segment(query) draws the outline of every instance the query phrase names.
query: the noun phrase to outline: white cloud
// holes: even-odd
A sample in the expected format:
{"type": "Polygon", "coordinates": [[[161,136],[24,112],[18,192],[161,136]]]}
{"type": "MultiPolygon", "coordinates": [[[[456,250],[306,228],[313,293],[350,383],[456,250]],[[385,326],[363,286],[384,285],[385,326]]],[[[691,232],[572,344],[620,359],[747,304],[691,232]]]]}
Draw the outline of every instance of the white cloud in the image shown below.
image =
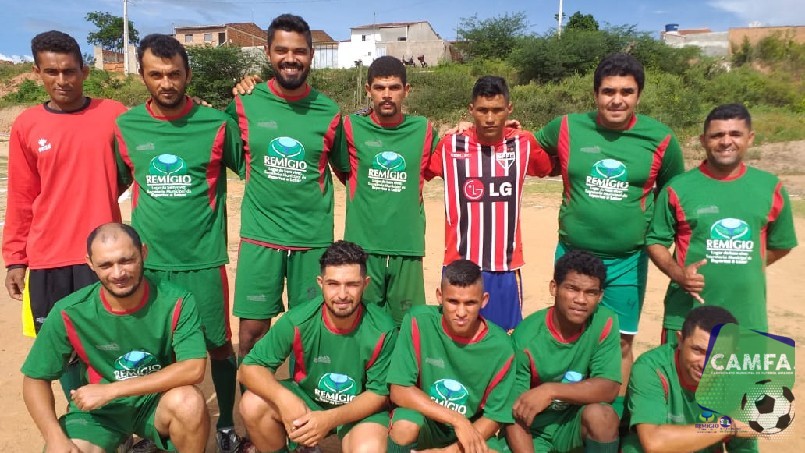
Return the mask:
{"type": "Polygon", "coordinates": [[[805,23],[805,10],[802,0],[766,0],[762,1],[752,0],[717,0],[709,2],[711,6],[717,9],[735,14],[744,21],[746,26],[752,22],[759,22],[769,26],[798,25],[805,23]]]}
{"type": "Polygon", "coordinates": [[[26,62],[33,62],[33,58],[31,56],[27,55],[22,56],[18,55],[10,55],[10,56],[0,53],[0,61],[6,61],[15,63],[26,62]]]}

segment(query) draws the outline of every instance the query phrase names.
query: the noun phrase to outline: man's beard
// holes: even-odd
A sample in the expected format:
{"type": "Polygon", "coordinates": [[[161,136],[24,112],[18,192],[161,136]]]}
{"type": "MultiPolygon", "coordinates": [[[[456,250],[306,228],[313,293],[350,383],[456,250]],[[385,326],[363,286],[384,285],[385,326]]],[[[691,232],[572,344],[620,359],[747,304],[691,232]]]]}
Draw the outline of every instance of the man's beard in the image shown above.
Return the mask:
{"type": "Polygon", "coordinates": [[[174,109],[178,107],[184,101],[186,93],[185,89],[177,90],[178,94],[175,101],[168,103],[162,102],[158,96],[152,96],[152,100],[161,108],[171,110],[169,109],[174,109]]]}
{"type": "Polygon", "coordinates": [[[126,298],[134,294],[139,288],[142,283],[145,274],[141,271],[140,276],[136,283],[132,287],[132,288],[123,292],[119,292],[116,288],[108,286],[104,283],[102,283],[105,289],[116,298],[126,298]]]}
{"type": "Polygon", "coordinates": [[[293,63],[289,64],[281,63],[278,67],[274,69],[275,78],[277,82],[283,89],[290,90],[295,90],[301,87],[305,84],[310,71],[310,67],[305,67],[301,64],[293,63]],[[292,78],[287,78],[282,74],[281,69],[288,67],[294,67],[299,69],[300,71],[296,77],[292,78]]]}
{"type": "Polygon", "coordinates": [[[326,303],[325,306],[328,312],[332,317],[341,319],[348,318],[354,314],[359,308],[359,304],[352,305],[352,309],[347,312],[338,312],[334,310],[329,306],[326,303]]]}

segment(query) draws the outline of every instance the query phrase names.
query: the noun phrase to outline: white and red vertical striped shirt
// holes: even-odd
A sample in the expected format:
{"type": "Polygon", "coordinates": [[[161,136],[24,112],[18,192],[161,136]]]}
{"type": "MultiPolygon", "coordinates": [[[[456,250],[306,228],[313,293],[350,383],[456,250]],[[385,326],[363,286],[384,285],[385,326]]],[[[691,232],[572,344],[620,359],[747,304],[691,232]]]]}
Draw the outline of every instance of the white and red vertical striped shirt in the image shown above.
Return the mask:
{"type": "Polygon", "coordinates": [[[540,147],[531,133],[523,130],[507,128],[502,141],[492,144],[481,143],[473,128],[459,134],[446,135],[439,143],[430,160],[427,177],[441,176],[444,180],[444,189],[446,218],[445,231],[445,266],[457,259],[467,259],[477,263],[485,271],[508,271],[518,269],[524,264],[523,260],[519,217],[523,184],[526,175],[543,177],[550,173],[551,163],[549,156],[540,147]]]}

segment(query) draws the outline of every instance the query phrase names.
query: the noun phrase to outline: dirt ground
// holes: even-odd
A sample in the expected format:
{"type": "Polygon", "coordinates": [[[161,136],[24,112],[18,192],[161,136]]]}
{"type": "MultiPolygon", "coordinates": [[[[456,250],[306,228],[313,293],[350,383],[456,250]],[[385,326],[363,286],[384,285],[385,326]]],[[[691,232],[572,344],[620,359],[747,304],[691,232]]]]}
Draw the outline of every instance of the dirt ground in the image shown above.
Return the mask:
{"type": "MultiPolygon", "coordinates": [[[[21,376],[19,369],[33,341],[21,335],[20,303],[10,299],[4,289],[0,290],[0,356],[5,364],[0,371],[0,452],[40,452],[43,446],[42,438],[27,412],[21,397],[21,376]]],[[[523,196],[522,223],[523,242],[526,264],[523,269],[525,314],[529,314],[550,304],[548,285],[552,271],[553,255],[557,237],[557,217],[560,200],[558,190],[546,190],[545,184],[561,184],[557,181],[545,183],[530,181],[523,196]]],[[[805,306],[796,302],[802,295],[799,280],[805,273],[805,247],[799,247],[783,260],[768,269],[768,282],[770,331],[793,338],[799,345],[805,343],[805,306]]],[[[427,219],[427,255],[424,260],[427,294],[434,294],[440,273],[443,245],[443,227],[444,217],[441,179],[425,185],[425,203],[427,219]]],[[[668,279],[653,266],[650,272],[645,306],[636,345],[637,353],[641,353],[659,343],[663,298],[668,279]]],[[[759,150],[758,166],[765,167],[767,163],[776,163],[773,169],[785,175],[787,185],[791,177],[793,195],[805,194],[805,184],[795,170],[805,169],[805,141],[759,150]]],[[[230,181],[229,208],[230,254],[231,262],[227,267],[231,281],[234,281],[239,220],[239,207],[244,186],[238,181],[230,181]]],[[[761,451],[805,451],[805,423],[800,421],[785,432],[785,438],[761,441],[761,451]]],[[[5,125],[19,112],[0,111],[0,212],[5,212],[7,138],[5,125]]],[[[340,186],[336,193],[336,238],[342,237],[344,218],[344,192],[340,186]]],[[[209,373],[203,387],[212,414],[216,414],[217,409],[209,373]]],[[[800,241],[805,240],[805,219],[796,218],[796,228],[800,241]]],[[[56,383],[55,388],[57,412],[66,406],[61,391],[56,383]]],[[[330,438],[325,444],[327,451],[338,451],[337,442],[330,438]]],[[[794,390],[796,398],[805,398],[805,386],[799,385],[794,390]]],[[[237,340],[237,319],[232,317],[233,341],[237,340]]],[[[124,218],[130,210],[128,202],[123,202],[124,218]]],[[[797,371],[797,383],[803,382],[802,371],[797,371]]],[[[206,452],[215,452],[211,441],[206,452]]],[[[797,347],[797,359],[801,355],[797,347]]],[[[237,427],[242,433],[242,424],[237,427]]]]}

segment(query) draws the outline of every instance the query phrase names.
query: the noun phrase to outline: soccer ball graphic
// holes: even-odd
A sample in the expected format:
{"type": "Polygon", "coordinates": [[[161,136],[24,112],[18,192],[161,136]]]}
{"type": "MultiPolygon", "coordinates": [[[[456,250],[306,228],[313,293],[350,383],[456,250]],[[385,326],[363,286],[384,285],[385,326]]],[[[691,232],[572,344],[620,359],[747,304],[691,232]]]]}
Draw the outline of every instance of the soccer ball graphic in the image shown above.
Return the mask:
{"type": "Polygon", "coordinates": [[[150,163],[151,169],[151,174],[158,174],[173,175],[184,171],[186,167],[184,160],[177,156],[172,154],[161,154],[152,159],[150,163]]]}
{"type": "Polygon", "coordinates": [[[595,163],[592,170],[592,176],[605,179],[625,180],[626,168],[620,161],[612,159],[604,159],[595,163]]]}
{"type": "Polygon", "coordinates": [[[459,404],[464,404],[468,397],[468,392],[464,386],[458,381],[451,379],[442,379],[437,381],[432,385],[431,392],[432,396],[436,396],[441,399],[459,404]]]}
{"type": "Polygon", "coordinates": [[[271,141],[269,145],[269,154],[272,154],[277,157],[283,158],[287,158],[295,160],[302,160],[304,156],[304,148],[302,144],[293,138],[285,136],[281,136],[271,141]]]}
{"type": "Polygon", "coordinates": [[[749,227],[747,223],[741,219],[731,218],[724,218],[715,223],[711,228],[711,237],[714,239],[743,239],[749,237],[749,227]]]}
{"type": "Polygon", "coordinates": [[[404,171],[406,167],[405,158],[394,151],[385,151],[376,155],[374,159],[374,164],[375,168],[399,172],[404,171]]]}
{"type": "Polygon", "coordinates": [[[794,396],[790,388],[773,384],[771,378],[756,382],[743,396],[741,402],[741,409],[747,417],[748,425],[755,431],[762,434],[776,434],[786,429],[792,422],[794,418],[794,396]]]}
{"type": "Polygon", "coordinates": [[[319,388],[334,393],[343,394],[341,393],[353,394],[357,394],[355,381],[350,377],[346,375],[337,373],[325,373],[320,379],[319,384],[319,388]]]}

